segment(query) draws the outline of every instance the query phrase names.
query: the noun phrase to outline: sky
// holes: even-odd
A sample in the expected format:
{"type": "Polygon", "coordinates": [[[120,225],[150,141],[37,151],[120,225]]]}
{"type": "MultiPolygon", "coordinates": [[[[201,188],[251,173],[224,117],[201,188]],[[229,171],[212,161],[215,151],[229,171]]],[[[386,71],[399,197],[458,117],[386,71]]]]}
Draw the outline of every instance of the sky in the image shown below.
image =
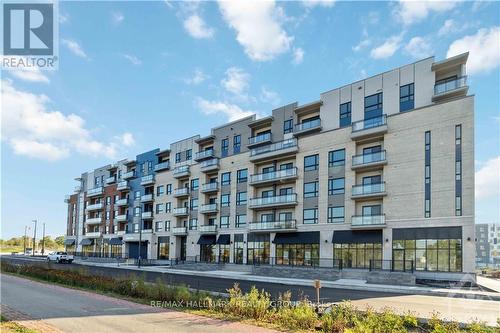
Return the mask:
{"type": "Polygon", "coordinates": [[[335,1],[281,2],[265,1],[199,2],[60,2],[59,7],[59,68],[55,71],[2,71],[1,104],[1,237],[21,236],[25,225],[32,225],[33,218],[46,225],[47,234],[55,236],[65,234],[67,208],[63,198],[78,185],[74,179],[83,172],[156,148],[167,148],[171,142],[197,134],[208,135],[211,128],[253,113],[268,116],[273,108],[293,102],[303,104],[319,99],[320,93],[432,55],[438,60],[469,51],[468,70],[469,94],[475,94],[476,223],[500,222],[500,3],[481,1],[441,2],[349,2],[335,1]]]}

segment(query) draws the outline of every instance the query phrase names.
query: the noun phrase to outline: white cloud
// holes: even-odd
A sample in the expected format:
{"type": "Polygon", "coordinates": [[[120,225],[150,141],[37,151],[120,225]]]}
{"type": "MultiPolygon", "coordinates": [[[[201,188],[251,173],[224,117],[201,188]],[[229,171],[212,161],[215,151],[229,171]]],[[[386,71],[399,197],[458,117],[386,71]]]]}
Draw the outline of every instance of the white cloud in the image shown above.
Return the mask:
{"type": "Polygon", "coordinates": [[[363,39],[365,40],[361,40],[356,46],[352,47],[352,49],[354,52],[358,52],[363,49],[371,45],[371,40],[369,39],[363,39]]]}
{"type": "Polygon", "coordinates": [[[117,25],[121,24],[124,20],[125,18],[123,14],[124,13],[118,12],[113,12],[112,15],[112,20],[113,24],[117,25]]]}
{"type": "Polygon", "coordinates": [[[302,63],[304,55],[304,52],[302,48],[295,48],[293,52],[293,58],[292,63],[296,65],[302,63]]]}
{"type": "Polygon", "coordinates": [[[230,67],[225,71],[226,77],[221,80],[221,85],[228,91],[236,95],[241,95],[249,88],[250,75],[241,68],[234,67],[230,67]]]}
{"type": "MultiPolygon", "coordinates": [[[[8,143],[16,154],[50,161],[54,161],[67,157],[73,152],[91,156],[104,156],[110,158],[115,158],[118,152],[117,142],[104,143],[95,139],[89,130],[85,126],[85,121],[80,117],[74,114],[66,115],[59,111],[51,110],[51,100],[46,95],[37,95],[29,92],[18,90],[13,86],[11,81],[6,80],[2,82],[2,140],[8,143]]],[[[130,141],[128,135],[126,139],[130,141]]]]}
{"type": "Polygon", "coordinates": [[[254,114],[254,112],[242,110],[239,106],[225,102],[219,101],[209,101],[202,98],[198,98],[197,105],[201,110],[204,114],[208,115],[221,114],[225,115],[228,119],[228,121],[232,121],[246,117],[254,114]]]}
{"type": "Polygon", "coordinates": [[[489,160],[475,173],[475,199],[483,199],[493,197],[500,197],[500,156],[489,160]]]}
{"type": "Polygon", "coordinates": [[[59,16],[59,22],[60,24],[64,24],[68,22],[69,22],[69,14],[65,13],[61,13],[60,11],[59,16]]]}
{"type": "Polygon", "coordinates": [[[406,53],[414,58],[419,59],[425,58],[431,55],[432,51],[429,41],[425,38],[417,36],[410,39],[410,40],[406,45],[404,49],[406,53]]]}
{"type": "Polygon", "coordinates": [[[452,9],[459,4],[459,1],[444,1],[438,0],[426,1],[400,0],[399,4],[395,8],[393,12],[394,17],[399,21],[404,23],[406,25],[410,25],[418,22],[424,19],[432,12],[444,12],[452,9]]]}
{"type": "Polygon", "coordinates": [[[203,19],[197,14],[193,14],[184,20],[184,27],[187,32],[194,38],[203,39],[212,38],[214,34],[214,29],[206,25],[203,19]]]}
{"type": "Polygon", "coordinates": [[[9,71],[10,74],[15,77],[22,80],[30,82],[34,82],[49,83],[50,81],[48,77],[44,74],[42,73],[38,67],[33,67],[29,69],[22,69],[9,71]]]}
{"type": "Polygon", "coordinates": [[[401,44],[402,37],[403,36],[399,35],[397,36],[393,36],[389,38],[382,44],[375,48],[371,50],[370,56],[375,59],[382,59],[390,57],[400,48],[401,44]]]}
{"type": "Polygon", "coordinates": [[[225,20],[230,27],[236,31],[236,39],[243,47],[247,55],[254,61],[268,61],[273,59],[277,56],[290,50],[294,38],[288,35],[286,31],[282,28],[283,15],[283,10],[275,6],[275,1],[254,1],[236,0],[234,1],[219,1],[219,6],[225,20]]]}
{"type": "Polygon", "coordinates": [[[470,74],[474,74],[483,72],[487,72],[494,69],[500,65],[500,26],[495,26],[488,29],[484,28],[479,30],[475,35],[469,35],[454,41],[449,47],[447,53],[447,57],[451,57],[462,53],[469,52],[469,57],[467,63],[467,72],[470,74]]]}
{"type": "Polygon", "coordinates": [[[201,70],[199,69],[195,69],[193,76],[189,78],[184,79],[184,81],[186,84],[195,85],[201,84],[203,82],[210,77],[201,70]]]}
{"type": "Polygon", "coordinates": [[[280,99],[279,94],[263,86],[261,89],[260,98],[261,101],[265,103],[269,103],[274,106],[275,106],[279,104],[281,100],[280,99]]]}
{"type": "Polygon", "coordinates": [[[137,57],[133,55],[127,54],[123,54],[121,55],[131,63],[134,65],[140,65],[142,64],[142,60],[137,57]]]}
{"type": "Polygon", "coordinates": [[[455,21],[452,19],[447,19],[444,23],[442,27],[439,29],[438,34],[439,36],[443,36],[453,32],[458,28],[455,21]]]}
{"type": "Polygon", "coordinates": [[[129,147],[129,146],[133,146],[135,144],[135,140],[132,133],[126,132],[127,133],[123,133],[120,137],[118,137],[123,145],[129,147]]]}
{"type": "Polygon", "coordinates": [[[302,3],[305,7],[309,8],[318,7],[323,7],[330,8],[334,6],[336,0],[304,0],[306,1],[302,1],[302,3]]]}
{"type": "Polygon", "coordinates": [[[84,51],[83,49],[78,42],[75,41],[70,39],[61,39],[61,43],[68,48],[71,52],[77,56],[85,59],[89,59],[87,55],[84,51]]]}

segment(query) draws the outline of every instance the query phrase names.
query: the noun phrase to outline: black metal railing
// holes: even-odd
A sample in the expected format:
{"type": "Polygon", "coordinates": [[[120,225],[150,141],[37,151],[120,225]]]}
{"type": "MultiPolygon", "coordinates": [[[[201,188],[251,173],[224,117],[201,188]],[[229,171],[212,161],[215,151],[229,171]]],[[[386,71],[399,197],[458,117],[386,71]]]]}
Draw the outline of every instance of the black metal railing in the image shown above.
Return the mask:
{"type": "Polygon", "coordinates": [[[409,272],[413,273],[414,271],[415,265],[413,260],[391,260],[375,259],[371,259],[369,266],[369,271],[380,271],[403,272],[409,272]]]}
{"type": "Polygon", "coordinates": [[[252,258],[247,260],[247,265],[261,266],[268,265],[266,266],[293,267],[299,267],[322,268],[340,270],[343,268],[343,264],[342,259],[324,258],[294,258],[272,257],[266,257],[264,258],[252,258]]]}

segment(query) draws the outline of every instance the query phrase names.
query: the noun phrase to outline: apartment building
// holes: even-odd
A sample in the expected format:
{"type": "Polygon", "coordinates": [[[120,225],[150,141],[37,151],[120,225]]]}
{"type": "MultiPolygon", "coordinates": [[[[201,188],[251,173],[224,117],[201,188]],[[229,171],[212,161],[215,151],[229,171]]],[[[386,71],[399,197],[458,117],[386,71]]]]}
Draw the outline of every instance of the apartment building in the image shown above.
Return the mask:
{"type": "Polygon", "coordinates": [[[476,224],[476,264],[481,267],[488,266],[500,266],[500,224],[492,223],[485,223],[483,224],[476,224]]]}
{"type": "Polygon", "coordinates": [[[254,115],[212,129],[209,135],[192,137],[170,144],[169,149],[156,149],[139,155],[134,159],[101,168],[81,175],[76,193],[68,197],[68,245],[71,249],[137,258],[220,261],[236,264],[310,265],[348,269],[389,268],[393,270],[414,270],[421,279],[442,276],[453,279],[474,270],[474,96],[469,96],[465,70],[468,54],[436,62],[432,57],[320,94],[319,100],[303,105],[293,103],[273,110],[270,116],[258,119],[254,115]]]}

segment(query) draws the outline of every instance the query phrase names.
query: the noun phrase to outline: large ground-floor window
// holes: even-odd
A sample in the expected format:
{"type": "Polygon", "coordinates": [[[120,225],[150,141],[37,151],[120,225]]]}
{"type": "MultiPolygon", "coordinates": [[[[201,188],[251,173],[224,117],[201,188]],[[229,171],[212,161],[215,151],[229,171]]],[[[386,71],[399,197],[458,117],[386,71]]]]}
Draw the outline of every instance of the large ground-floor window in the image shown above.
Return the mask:
{"type": "Polygon", "coordinates": [[[239,264],[243,264],[244,251],[244,247],[243,234],[235,234],[234,237],[234,263],[239,264]]]}
{"type": "Polygon", "coordinates": [[[161,242],[159,243],[158,244],[158,259],[163,260],[168,260],[169,258],[169,243],[161,242]]]}
{"type": "Polygon", "coordinates": [[[67,245],[66,247],[66,251],[68,254],[72,254],[75,253],[76,249],[75,250],[75,245],[67,245]]]}
{"type": "Polygon", "coordinates": [[[342,243],[344,244],[334,243],[334,259],[338,259],[342,260],[342,268],[357,268],[368,269],[370,266],[370,260],[378,260],[378,261],[382,259],[382,243],[342,243]]]}
{"type": "Polygon", "coordinates": [[[84,255],[92,255],[94,250],[94,246],[93,244],[91,245],[83,245],[82,247],[82,251],[84,255]]]}
{"type": "Polygon", "coordinates": [[[276,265],[286,265],[309,266],[317,266],[319,263],[319,244],[276,244],[276,265]]]}
{"type": "Polygon", "coordinates": [[[111,245],[111,257],[115,258],[119,258],[122,257],[123,248],[122,245],[111,245]]]}
{"type": "Polygon", "coordinates": [[[407,239],[405,240],[393,240],[393,257],[395,268],[405,262],[414,262],[414,270],[429,271],[458,272],[462,271],[462,239],[407,239]]]}
{"type": "Polygon", "coordinates": [[[214,244],[204,244],[200,245],[200,260],[203,262],[215,262],[216,250],[216,245],[214,244]]]}
{"type": "Polygon", "coordinates": [[[219,247],[219,261],[226,263],[228,263],[230,258],[230,245],[228,244],[220,244],[219,247]]]}
{"type": "Polygon", "coordinates": [[[269,264],[270,244],[270,234],[248,234],[247,263],[250,264],[269,264]]]}

